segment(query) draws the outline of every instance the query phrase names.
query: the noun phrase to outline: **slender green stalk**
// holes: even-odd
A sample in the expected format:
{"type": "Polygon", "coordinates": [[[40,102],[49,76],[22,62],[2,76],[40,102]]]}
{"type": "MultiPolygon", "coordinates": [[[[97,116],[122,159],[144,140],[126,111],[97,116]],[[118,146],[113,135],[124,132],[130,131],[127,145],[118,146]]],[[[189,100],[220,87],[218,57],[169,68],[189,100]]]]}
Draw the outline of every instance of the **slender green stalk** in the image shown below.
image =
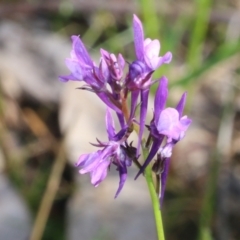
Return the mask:
{"type": "Polygon", "coordinates": [[[211,235],[211,230],[210,228],[214,209],[215,209],[216,192],[217,180],[218,173],[219,167],[219,154],[216,150],[213,154],[212,161],[210,168],[210,174],[207,183],[207,187],[205,195],[204,194],[203,205],[200,213],[199,232],[198,240],[211,240],[213,239],[211,235]]]}
{"type": "Polygon", "coordinates": [[[143,16],[143,19],[145,28],[145,32],[146,36],[150,36],[153,38],[157,38],[159,35],[160,25],[159,16],[157,15],[156,6],[157,2],[154,0],[140,0],[139,3],[140,10],[143,16]]]}
{"type": "MultiPolygon", "coordinates": [[[[165,239],[161,213],[159,202],[159,199],[156,193],[156,192],[153,180],[152,175],[151,165],[148,165],[145,170],[145,177],[150,195],[151,197],[152,205],[155,221],[157,234],[158,238],[156,239],[160,240],[164,240],[165,239]]],[[[146,159],[147,151],[143,151],[144,152],[144,156],[146,159]]]]}
{"type": "MultiPolygon", "coordinates": [[[[189,48],[187,56],[187,63],[188,69],[191,73],[192,72],[200,67],[202,62],[203,48],[204,43],[207,31],[211,8],[212,0],[195,0],[195,4],[196,18],[195,23],[193,27],[192,34],[191,33],[189,48]]],[[[191,107],[195,94],[196,85],[189,85],[187,86],[188,92],[188,101],[186,107],[188,112],[191,108],[191,107]]]]}
{"type": "Polygon", "coordinates": [[[191,84],[195,84],[200,80],[202,75],[221,62],[239,53],[240,51],[240,43],[239,41],[237,42],[229,43],[225,43],[222,45],[217,49],[215,54],[204,62],[200,67],[192,72],[187,73],[183,78],[176,81],[170,83],[170,88],[172,88],[176,86],[185,86],[185,87],[191,84]]]}
{"type": "Polygon", "coordinates": [[[209,20],[211,7],[212,3],[212,0],[197,0],[195,1],[196,5],[195,4],[196,12],[196,18],[195,23],[193,27],[193,29],[190,40],[190,44],[187,58],[187,62],[190,70],[195,70],[200,66],[203,47],[203,45],[207,31],[208,24],[209,20]]]}
{"type": "Polygon", "coordinates": [[[32,240],[41,240],[43,236],[46,225],[50,212],[51,209],[58,190],[59,188],[61,178],[66,162],[65,149],[64,151],[63,142],[59,148],[59,150],[58,155],[53,165],[49,180],[39,208],[32,231],[30,238],[32,240]]]}

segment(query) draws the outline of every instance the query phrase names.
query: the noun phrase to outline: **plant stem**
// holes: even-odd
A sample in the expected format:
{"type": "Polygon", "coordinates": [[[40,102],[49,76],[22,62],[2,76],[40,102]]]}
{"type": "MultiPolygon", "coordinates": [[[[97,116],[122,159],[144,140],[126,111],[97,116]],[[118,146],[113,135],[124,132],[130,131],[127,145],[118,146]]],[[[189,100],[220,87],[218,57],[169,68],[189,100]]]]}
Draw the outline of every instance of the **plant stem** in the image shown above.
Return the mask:
{"type": "Polygon", "coordinates": [[[148,165],[145,170],[145,177],[150,195],[151,197],[152,205],[155,221],[157,234],[158,238],[156,239],[160,240],[164,240],[164,231],[162,222],[161,209],[160,211],[159,199],[156,193],[153,180],[152,175],[151,165],[148,165]]]}
{"type": "Polygon", "coordinates": [[[42,200],[40,206],[39,210],[37,214],[30,238],[30,240],[41,240],[43,235],[50,212],[60,184],[62,174],[66,163],[66,159],[64,147],[62,142],[59,148],[58,156],[57,157],[53,165],[49,180],[42,200]]]}

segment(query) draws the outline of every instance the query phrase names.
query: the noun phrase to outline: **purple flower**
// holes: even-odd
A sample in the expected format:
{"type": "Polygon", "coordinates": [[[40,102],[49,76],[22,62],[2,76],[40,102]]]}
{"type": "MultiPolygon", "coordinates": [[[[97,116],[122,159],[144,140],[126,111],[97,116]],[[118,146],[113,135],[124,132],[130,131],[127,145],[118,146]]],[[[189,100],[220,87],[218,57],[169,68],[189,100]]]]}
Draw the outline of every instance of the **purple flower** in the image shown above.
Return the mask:
{"type": "Polygon", "coordinates": [[[123,72],[125,64],[125,61],[122,55],[120,54],[119,53],[117,58],[114,54],[110,53],[103,49],[100,50],[103,59],[104,59],[107,65],[109,70],[110,78],[109,77],[110,83],[109,81],[110,86],[117,84],[117,85],[119,84],[120,85],[118,89],[119,90],[121,90],[123,86],[122,87],[122,82],[123,72]]]}
{"type": "Polygon", "coordinates": [[[71,72],[71,74],[66,76],[60,76],[59,79],[66,82],[66,81],[73,80],[82,81],[84,80],[90,76],[93,68],[94,68],[94,65],[89,54],[80,38],[77,36],[73,36],[71,37],[72,41],[72,50],[70,54],[71,57],[66,59],[65,63],[71,72]]]}
{"type": "Polygon", "coordinates": [[[152,40],[148,38],[144,40],[144,34],[142,24],[138,17],[134,14],[133,19],[134,43],[135,49],[135,53],[137,58],[129,67],[129,72],[127,78],[126,84],[128,89],[132,92],[132,99],[131,112],[130,116],[132,116],[135,111],[137,104],[137,100],[140,94],[140,103],[141,101],[140,110],[140,125],[138,145],[137,150],[137,154],[139,154],[140,147],[141,141],[143,134],[144,129],[148,103],[149,88],[153,82],[151,82],[152,74],[158,67],[165,63],[169,64],[172,58],[172,53],[168,52],[163,56],[159,56],[160,46],[160,42],[157,40],[152,40]]]}
{"type": "MultiPolygon", "coordinates": [[[[71,57],[66,59],[65,63],[71,72],[68,76],[60,76],[59,79],[64,82],[71,80],[78,81],[83,81],[87,84],[82,87],[78,89],[88,90],[97,94],[98,96],[105,104],[116,112],[121,113],[121,103],[119,97],[119,89],[115,92],[116,86],[112,87],[112,92],[108,88],[108,84],[112,83],[111,77],[113,76],[113,70],[116,75],[116,70],[111,67],[107,61],[109,59],[105,55],[107,53],[106,50],[104,55],[100,60],[99,68],[95,64],[91,59],[89,54],[80,38],[77,36],[72,36],[72,46],[71,57]]],[[[124,59],[120,56],[118,57],[121,66],[120,70],[122,71],[122,63],[124,66],[124,59]]],[[[119,77],[119,73],[117,76],[119,77]]]]}
{"type": "Polygon", "coordinates": [[[173,55],[169,52],[159,57],[160,47],[160,41],[148,38],[144,39],[143,27],[141,22],[135,14],[133,17],[133,26],[134,44],[136,59],[129,66],[128,72],[124,75],[125,60],[121,54],[115,55],[103,49],[100,50],[101,57],[98,66],[94,63],[79,36],[72,36],[72,50],[69,58],[66,59],[66,64],[70,71],[69,75],[59,77],[61,81],[66,82],[70,80],[85,82],[79,89],[87,90],[96,94],[107,106],[106,121],[106,128],[108,136],[108,141],[104,142],[97,140],[97,144],[92,144],[100,149],[92,153],[82,154],[79,158],[77,165],[80,174],[90,173],[91,183],[96,187],[106,178],[108,171],[113,164],[120,175],[119,185],[115,197],[117,197],[123,187],[127,177],[127,169],[134,161],[140,169],[136,177],[143,173],[146,167],[154,158],[157,154],[157,158],[152,168],[161,180],[161,186],[160,201],[162,201],[165,188],[169,165],[173,149],[176,143],[184,137],[186,131],[191,123],[191,119],[186,116],[182,116],[186,98],[186,93],[184,93],[176,108],[165,108],[166,102],[168,95],[167,80],[164,76],[159,80],[152,81],[152,76],[155,70],[163,64],[169,64],[173,55]],[[149,132],[149,145],[150,151],[142,167],[137,160],[140,155],[140,148],[144,130],[147,111],[150,86],[159,81],[159,83],[154,102],[154,116],[148,128],[149,132]],[[129,136],[133,130],[134,126],[133,122],[139,124],[139,129],[137,149],[127,142],[129,136]],[[114,110],[117,116],[121,130],[116,133],[110,109],[114,110]],[[136,116],[136,109],[139,104],[140,108],[140,115],[138,119],[136,116]],[[128,111],[128,102],[130,105],[130,114],[128,111]],[[131,92],[130,104],[128,99],[131,92]]]}
{"type": "Polygon", "coordinates": [[[151,71],[151,70],[155,70],[163,64],[166,63],[166,64],[170,63],[170,62],[172,58],[172,53],[168,52],[163,56],[158,57],[160,50],[160,42],[157,40],[152,40],[148,38],[144,40],[144,34],[142,24],[138,17],[135,14],[133,18],[134,38],[135,49],[137,60],[145,63],[147,68],[151,71]]]}
{"type": "Polygon", "coordinates": [[[129,66],[129,71],[126,82],[128,89],[131,91],[139,90],[149,88],[151,84],[151,77],[153,72],[164,63],[170,63],[172,57],[172,53],[168,52],[163,56],[158,57],[160,49],[160,42],[157,40],[152,40],[148,38],[144,40],[144,33],[142,24],[138,17],[135,14],[133,17],[133,23],[134,43],[136,58],[136,60],[132,62],[129,66]]]}
{"type": "Polygon", "coordinates": [[[182,117],[182,113],[185,105],[186,93],[183,94],[176,108],[165,108],[166,103],[168,95],[167,78],[163,77],[160,82],[156,94],[154,104],[154,116],[149,127],[150,133],[153,139],[153,142],[149,154],[142,167],[139,171],[135,179],[142,173],[143,173],[146,167],[158,152],[158,157],[157,161],[163,162],[155,164],[162,166],[163,164],[163,169],[158,173],[161,174],[161,191],[160,198],[162,202],[166,181],[168,170],[170,158],[172,154],[172,150],[176,143],[181,140],[184,136],[186,131],[191,124],[191,120],[186,116],[182,117]],[[161,145],[166,137],[166,143],[162,148],[161,145]]]}
{"type": "Polygon", "coordinates": [[[123,187],[127,177],[127,167],[131,166],[133,158],[135,157],[136,152],[136,148],[132,147],[132,145],[127,145],[127,139],[129,135],[129,129],[126,127],[122,129],[116,134],[115,131],[113,119],[109,109],[107,109],[106,118],[106,124],[109,142],[105,143],[101,142],[98,139],[98,144],[92,144],[95,146],[103,148],[96,152],[88,154],[84,154],[80,156],[78,161],[76,165],[80,170],[79,171],[80,174],[90,173],[91,183],[96,187],[106,178],[108,170],[111,164],[115,165],[119,174],[120,179],[119,186],[115,195],[115,199],[117,197],[123,187]]]}
{"type": "Polygon", "coordinates": [[[80,156],[76,166],[81,169],[79,172],[81,174],[90,173],[91,179],[91,183],[96,187],[98,186],[100,182],[104,180],[107,175],[108,168],[111,162],[104,159],[103,160],[101,155],[104,155],[103,151],[98,151],[93,153],[88,154],[84,154],[80,156]]]}

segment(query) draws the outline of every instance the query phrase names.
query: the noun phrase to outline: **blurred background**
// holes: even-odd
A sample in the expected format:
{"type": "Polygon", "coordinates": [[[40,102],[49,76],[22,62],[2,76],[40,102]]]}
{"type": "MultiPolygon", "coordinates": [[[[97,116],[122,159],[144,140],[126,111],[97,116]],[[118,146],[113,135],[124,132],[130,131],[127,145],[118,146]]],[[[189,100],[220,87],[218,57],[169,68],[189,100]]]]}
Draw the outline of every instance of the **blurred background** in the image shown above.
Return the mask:
{"type": "MultiPolygon", "coordinates": [[[[80,35],[93,59],[98,60],[100,47],[116,54],[120,52],[130,62],[134,60],[133,38],[131,25],[133,13],[137,14],[144,24],[145,36],[159,39],[161,43],[161,55],[168,51],[173,52],[173,61],[153,74],[157,78],[164,74],[169,78],[170,84],[169,105],[174,106],[184,91],[188,91],[188,99],[185,113],[194,120],[183,141],[175,147],[163,208],[163,217],[166,239],[237,240],[240,236],[240,0],[194,0],[165,1],[149,0],[53,0],[49,1],[31,0],[1,0],[0,5],[0,240],[99,240],[156,239],[155,230],[149,196],[143,177],[134,182],[133,178],[138,170],[133,167],[130,171],[130,175],[118,199],[113,199],[118,183],[118,175],[113,168],[106,179],[97,189],[90,185],[89,176],[79,176],[74,166],[80,154],[94,151],[89,142],[94,142],[96,137],[102,140],[106,139],[104,120],[105,107],[92,93],[76,90],[81,84],[75,82],[61,83],[57,76],[69,73],[63,61],[70,55],[71,46],[70,35],[80,35]]],[[[149,120],[153,116],[149,110],[149,120]]]]}

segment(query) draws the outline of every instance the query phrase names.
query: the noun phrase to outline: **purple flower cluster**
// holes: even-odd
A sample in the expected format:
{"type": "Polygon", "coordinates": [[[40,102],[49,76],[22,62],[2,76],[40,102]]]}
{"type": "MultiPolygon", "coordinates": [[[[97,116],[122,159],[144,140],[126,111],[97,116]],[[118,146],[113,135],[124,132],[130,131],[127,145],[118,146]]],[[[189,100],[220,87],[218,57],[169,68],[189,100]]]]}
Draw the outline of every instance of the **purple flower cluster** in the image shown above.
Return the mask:
{"type": "Polygon", "coordinates": [[[106,129],[108,136],[108,142],[104,142],[97,140],[98,143],[93,145],[100,148],[98,151],[80,156],[77,164],[80,174],[90,173],[91,183],[96,187],[104,180],[111,165],[115,165],[120,177],[119,186],[117,191],[115,197],[119,194],[127,178],[127,168],[131,166],[133,161],[138,165],[139,171],[136,178],[143,173],[147,165],[157,156],[153,165],[153,169],[156,175],[160,176],[161,184],[160,198],[162,202],[165,187],[169,163],[173,148],[177,142],[181,140],[190,124],[191,120],[185,116],[182,117],[186,96],[185,92],[176,108],[167,108],[165,107],[168,94],[167,81],[166,77],[152,81],[153,72],[163,64],[169,64],[172,58],[172,54],[168,51],[164,56],[159,56],[160,46],[160,41],[148,38],[144,39],[144,34],[142,24],[135,14],[133,20],[134,45],[135,47],[136,60],[128,64],[128,71],[124,75],[124,70],[126,63],[122,55],[118,54],[117,56],[102,49],[100,50],[101,56],[98,66],[92,60],[81,39],[77,36],[72,36],[72,46],[71,57],[66,59],[66,64],[70,71],[70,75],[60,77],[60,80],[65,82],[71,80],[82,81],[86,84],[79,88],[87,90],[96,94],[107,107],[106,118],[106,129]],[[154,115],[150,124],[146,126],[145,120],[147,114],[149,91],[151,85],[158,82],[159,84],[155,97],[154,108],[154,115]],[[141,154],[140,149],[143,137],[145,126],[149,130],[148,145],[149,153],[142,166],[137,162],[141,154]],[[138,131],[138,141],[135,147],[128,143],[128,139],[134,129],[138,131]],[[116,113],[121,129],[116,133],[112,112],[116,113]],[[139,116],[136,115],[136,110],[139,105],[139,116]]]}

